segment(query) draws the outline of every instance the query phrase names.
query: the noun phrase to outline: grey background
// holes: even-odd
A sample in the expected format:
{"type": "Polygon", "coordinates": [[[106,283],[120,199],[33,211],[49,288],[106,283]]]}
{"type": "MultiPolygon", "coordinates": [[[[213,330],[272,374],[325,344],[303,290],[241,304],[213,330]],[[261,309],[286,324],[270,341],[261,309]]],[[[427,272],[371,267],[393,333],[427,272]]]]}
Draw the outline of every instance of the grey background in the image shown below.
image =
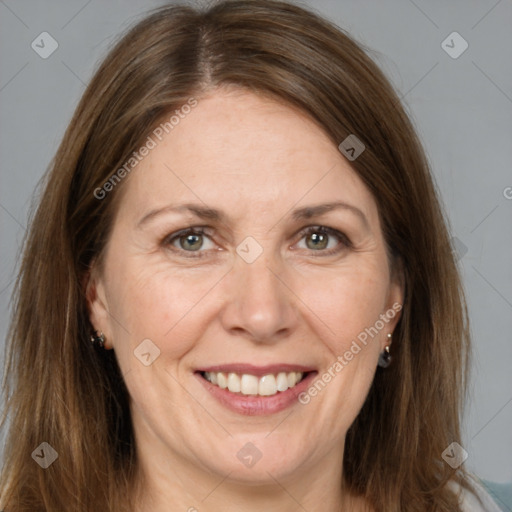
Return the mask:
{"type": "MultiPolygon", "coordinates": [[[[483,479],[512,483],[512,264],[512,185],[512,29],[512,4],[510,0],[453,1],[449,2],[418,0],[358,1],[310,0],[302,4],[313,8],[348,31],[357,39],[378,52],[373,55],[400,93],[420,134],[437,180],[461,257],[459,261],[468,296],[475,347],[475,364],[462,444],[469,454],[466,464],[483,479]],[[441,42],[454,31],[458,31],[470,46],[459,58],[453,59],[441,48],[441,42]]],[[[0,218],[1,232],[0,255],[0,338],[4,343],[9,315],[9,304],[20,244],[27,225],[27,215],[33,191],[55,152],[76,104],[97,63],[115,37],[147,10],[164,2],[135,0],[102,1],[98,0],[1,0],[0,5],[0,130],[0,218]],[[48,59],[42,59],[31,47],[31,43],[43,31],[50,33],[60,46],[48,59]]]]}

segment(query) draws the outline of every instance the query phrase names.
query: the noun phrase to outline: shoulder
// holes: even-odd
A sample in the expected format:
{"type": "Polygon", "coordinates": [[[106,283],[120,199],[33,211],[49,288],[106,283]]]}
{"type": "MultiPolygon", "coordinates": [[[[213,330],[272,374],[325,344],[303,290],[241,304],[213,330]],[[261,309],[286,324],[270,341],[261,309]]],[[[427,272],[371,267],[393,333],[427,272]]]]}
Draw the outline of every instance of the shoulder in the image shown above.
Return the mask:
{"type": "Polygon", "coordinates": [[[476,477],[469,477],[469,482],[472,486],[475,492],[474,493],[455,482],[451,481],[449,485],[454,492],[459,495],[460,504],[462,512],[502,512],[502,511],[482,484],[476,477]]]}

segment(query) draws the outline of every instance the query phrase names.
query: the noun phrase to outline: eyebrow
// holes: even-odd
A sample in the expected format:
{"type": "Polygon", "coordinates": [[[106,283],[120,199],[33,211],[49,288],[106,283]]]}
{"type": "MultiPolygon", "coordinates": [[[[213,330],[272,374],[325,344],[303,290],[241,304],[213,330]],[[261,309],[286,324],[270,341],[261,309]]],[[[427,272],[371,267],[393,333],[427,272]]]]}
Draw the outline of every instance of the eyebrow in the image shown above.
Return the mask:
{"type": "Polygon", "coordinates": [[[348,210],[357,215],[367,228],[369,228],[369,223],[362,210],[348,203],[337,201],[339,202],[331,202],[313,206],[309,206],[294,210],[291,217],[295,220],[303,220],[322,215],[337,209],[343,209],[348,210]]]}
{"type": "Polygon", "coordinates": [[[197,204],[183,204],[181,205],[171,205],[158,209],[153,210],[142,217],[136,226],[139,228],[162,214],[171,212],[182,213],[187,212],[192,213],[198,217],[207,220],[219,222],[223,222],[227,216],[219,210],[202,206],[197,204]]]}
{"type": "MultiPolygon", "coordinates": [[[[162,214],[171,212],[182,213],[186,212],[191,213],[200,218],[216,222],[223,223],[227,221],[227,215],[220,210],[200,205],[200,204],[187,203],[180,205],[171,205],[158,209],[153,210],[142,217],[137,225],[138,229],[162,214]]],[[[315,217],[320,216],[338,209],[344,209],[350,211],[360,218],[366,228],[369,228],[369,223],[365,215],[359,208],[344,202],[338,201],[303,207],[293,210],[291,216],[294,221],[306,220],[315,217]]]]}

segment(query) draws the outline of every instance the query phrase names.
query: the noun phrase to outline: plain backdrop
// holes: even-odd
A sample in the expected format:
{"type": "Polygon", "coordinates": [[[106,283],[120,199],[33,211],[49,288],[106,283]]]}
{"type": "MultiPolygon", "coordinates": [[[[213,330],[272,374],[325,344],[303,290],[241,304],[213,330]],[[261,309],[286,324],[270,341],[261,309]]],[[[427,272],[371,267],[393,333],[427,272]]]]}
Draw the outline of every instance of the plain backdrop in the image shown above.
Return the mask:
{"type": "MultiPolygon", "coordinates": [[[[482,478],[503,483],[512,482],[512,143],[512,2],[508,0],[453,0],[449,2],[420,0],[310,0],[301,3],[320,12],[374,51],[371,54],[401,94],[425,147],[448,215],[469,302],[475,348],[475,357],[470,398],[464,422],[463,448],[469,453],[466,465],[482,478]],[[467,43],[467,50],[457,56],[467,43]]],[[[53,156],[78,101],[97,64],[119,33],[139,19],[143,12],[163,2],[135,0],[1,0],[0,5],[0,168],[0,260],[0,343],[4,344],[9,318],[9,300],[19,259],[20,244],[27,228],[27,216],[34,189],[53,156]],[[45,31],[59,44],[54,52],[44,60],[30,45],[45,31]]]]}

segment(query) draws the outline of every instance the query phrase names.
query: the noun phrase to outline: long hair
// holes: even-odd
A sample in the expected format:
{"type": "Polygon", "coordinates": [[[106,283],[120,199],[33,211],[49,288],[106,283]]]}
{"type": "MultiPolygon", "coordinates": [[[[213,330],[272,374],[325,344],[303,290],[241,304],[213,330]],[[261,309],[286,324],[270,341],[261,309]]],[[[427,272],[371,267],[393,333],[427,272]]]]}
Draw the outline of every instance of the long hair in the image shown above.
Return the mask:
{"type": "Polygon", "coordinates": [[[459,511],[456,497],[445,484],[452,479],[464,483],[464,469],[454,470],[442,460],[442,453],[452,441],[460,441],[459,420],[468,364],[469,344],[466,307],[446,225],[426,158],[412,125],[391,85],[360,45],[335,26],[314,13],[287,2],[267,0],[227,0],[199,10],[186,6],[165,6],[154,11],[128,31],[107,55],[84,93],[43,182],[37,210],[33,213],[15,289],[3,388],[6,406],[2,424],[9,424],[0,489],[0,507],[10,512],[69,512],[130,510],[128,499],[138,465],[127,391],[113,351],[101,351],[92,346],[84,286],[93,260],[100,260],[126,179],[101,198],[97,192],[140,146],[162,119],[191,100],[221,86],[235,85],[301,109],[319,124],[337,147],[348,135],[355,135],[367,149],[350,164],[375,197],[390,256],[403,273],[405,292],[402,315],[394,335],[392,366],[378,370],[365,404],[346,435],[344,478],[353,492],[365,496],[377,511],[459,511]],[[44,470],[30,458],[43,441],[58,453],[58,460],[44,470]]]}

